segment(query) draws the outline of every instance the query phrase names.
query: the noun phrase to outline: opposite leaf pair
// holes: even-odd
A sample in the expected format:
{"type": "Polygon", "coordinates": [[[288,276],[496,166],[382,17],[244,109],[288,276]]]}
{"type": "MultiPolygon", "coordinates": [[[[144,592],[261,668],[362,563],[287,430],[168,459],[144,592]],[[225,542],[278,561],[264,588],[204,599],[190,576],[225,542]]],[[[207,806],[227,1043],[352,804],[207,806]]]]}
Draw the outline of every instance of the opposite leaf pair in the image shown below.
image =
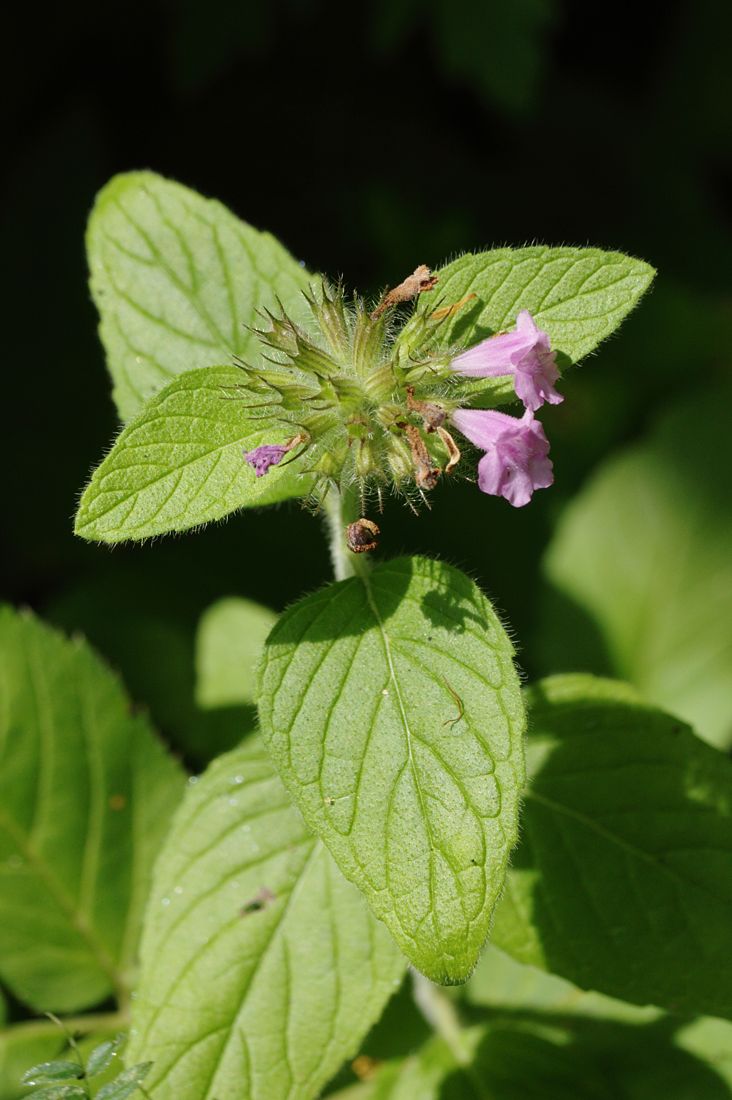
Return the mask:
{"type": "MultiPolygon", "coordinates": [[[[616,328],[650,284],[654,271],[641,261],[595,249],[533,247],[466,254],[437,272],[437,287],[422,294],[416,312],[396,331],[389,311],[377,316],[313,285],[313,279],[271,238],[238,221],[222,206],[149,172],[117,177],[101,193],[89,224],[88,242],[93,290],[121,416],[133,418],[93,477],[81,501],[75,530],[86,539],[115,542],[190,528],[246,508],[299,496],[320,498],[334,471],[344,472],[346,485],[362,482],[377,492],[390,483],[417,497],[453,459],[438,431],[422,433],[422,417],[408,405],[407,386],[423,404],[437,394],[447,412],[512,402],[518,393],[531,405],[553,394],[553,364],[544,333],[563,367],[583,357],[616,328]],[[489,360],[500,347],[507,373],[475,379],[452,369],[466,349],[513,326],[526,309],[540,332],[519,332],[519,346],[506,347],[516,334],[493,336],[489,360]],[[297,435],[304,436],[264,478],[247,471],[241,456],[264,446],[290,448],[297,435]],[[313,318],[313,300],[321,318],[320,336],[313,318]],[[232,362],[248,365],[246,377],[232,362]],[[420,433],[427,458],[413,434],[420,433]]],[[[489,491],[510,491],[500,472],[524,453],[528,487],[549,481],[548,461],[538,425],[517,438],[514,419],[511,437],[481,436],[477,444],[503,456],[498,471],[482,479],[489,491]]],[[[517,501],[528,492],[526,477],[516,494],[517,501]]]]}

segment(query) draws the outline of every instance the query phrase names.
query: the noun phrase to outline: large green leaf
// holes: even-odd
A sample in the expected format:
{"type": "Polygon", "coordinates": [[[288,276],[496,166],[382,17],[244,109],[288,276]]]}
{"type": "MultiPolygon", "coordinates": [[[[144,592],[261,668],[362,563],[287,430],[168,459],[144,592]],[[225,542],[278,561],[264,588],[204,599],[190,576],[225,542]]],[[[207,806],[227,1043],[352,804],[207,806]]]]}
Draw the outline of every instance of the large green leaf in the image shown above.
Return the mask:
{"type": "Polygon", "coordinates": [[[241,385],[242,373],[234,367],[219,366],[188,372],[167,385],[121,433],[108,456],[96,470],[81,499],[75,525],[76,533],[86,539],[112,543],[186,529],[223,517],[240,508],[266,504],[307,493],[309,483],[298,460],[272,468],[267,477],[258,479],[241,452],[257,447],[261,442],[280,443],[295,434],[280,422],[251,413],[247,406],[258,398],[228,388],[241,385]]]}
{"type": "Polygon", "coordinates": [[[729,1100],[729,1090],[717,1059],[677,1046],[667,1031],[649,1026],[624,1026],[605,1021],[573,1021],[550,1013],[542,1020],[495,1015],[485,1024],[465,1029],[459,1037],[460,1047],[441,1038],[432,1039],[407,1059],[383,1064],[369,1080],[331,1094],[329,1100],[621,1100],[657,1100],[660,1096],[680,1100],[729,1100]]]}
{"type": "Polygon", "coordinates": [[[154,1061],[148,1085],[156,1100],[309,1100],[355,1049],[401,980],[406,964],[385,929],[373,918],[358,891],[343,878],[321,843],[309,832],[288,797],[262,744],[256,741],[218,759],[188,793],[157,866],[142,948],[142,971],[135,1003],[128,1061],[154,1061]]]}
{"type": "Polygon", "coordinates": [[[280,300],[293,318],[305,317],[306,307],[300,291],[309,285],[307,273],[271,235],[254,230],[219,203],[150,172],[136,172],[115,176],[99,194],[90,219],[87,237],[92,293],[101,316],[100,332],[114,383],[114,398],[124,420],[135,414],[149,398],[178,374],[196,368],[230,362],[234,353],[245,358],[257,353],[257,339],[248,327],[261,321],[258,311],[280,300]]]}
{"type": "Polygon", "coordinates": [[[660,1080],[649,1079],[637,1063],[639,1050],[647,1046],[649,1069],[657,1061],[657,1072],[661,1073],[661,1064],[671,1062],[676,1077],[668,1076],[674,1087],[668,1094],[676,1100],[680,1094],[698,1100],[708,1096],[730,1097],[719,1081],[696,1063],[679,1057],[676,1047],[709,1066],[728,1086],[732,1084],[732,1022],[712,1017],[699,1017],[689,1022],[666,1016],[657,1008],[636,1006],[593,992],[585,992],[558,976],[518,962],[493,946],[488,946],[482,955],[476,970],[464,988],[464,999],[473,1015],[478,1007],[488,1010],[491,1015],[508,1012],[534,1015],[535,1019],[575,1029],[598,1049],[626,1037],[619,1061],[629,1062],[630,1077],[638,1075],[638,1087],[647,1090],[631,1093],[641,1099],[663,1094],[660,1080]],[[684,1093],[679,1082],[679,1073],[688,1075],[689,1083],[684,1093]],[[673,1039],[673,1048],[661,1049],[665,1036],[673,1039]],[[629,1028],[617,1028],[617,1024],[636,1025],[634,1037],[629,1028]]]}
{"type": "MultiPolygon", "coordinates": [[[[486,336],[514,325],[518,311],[529,309],[539,325],[549,333],[554,348],[572,363],[584,357],[617,328],[648,288],[655,274],[648,264],[620,253],[587,248],[532,246],[518,249],[503,248],[481,253],[464,255],[440,270],[437,294],[449,304],[474,293],[476,302],[468,302],[440,330],[444,338],[469,345],[486,336]]],[[[430,309],[433,296],[421,308],[430,309]]]]}
{"type": "Polygon", "coordinates": [[[730,388],[690,397],[664,416],[649,439],[608,462],[568,508],[545,560],[546,572],[563,599],[547,601],[542,631],[543,666],[551,672],[587,666],[590,648],[574,626],[578,609],[591,617],[591,624],[600,635],[610,670],[636,684],[646,697],[691,722],[700,735],[723,748],[732,744],[732,515],[729,508],[729,472],[732,467],[732,434],[729,429],[730,388]]]}
{"type": "Polygon", "coordinates": [[[491,936],[495,943],[520,960],[550,970],[586,989],[592,989],[638,1004],[652,1003],[674,1012],[732,1016],[732,761],[696,738],[683,723],[642,703],[629,687],[581,675],[549,678],[530,691],[529,783],[522,816],[522,834],[491,936]]]}
{"type": "Polygon", "coordinates": [[[3,608],[0,613],[0,974],[17,995],[38,1009],[73,1010],[89,1006],[114,993],[123,995],[129,984],[152,864],[182,788],[182,772],[153,736],[147,722],[133,714],[118,681],[82,641],[69,641],[28,615],[3,608]]]}
{"type": "Polygon", "coordinates": [[[370,575],[333,584],[297,603],[280,618],[266,646],[259,705],[262,727],[281,774],[308,821],[329,847],[344,873],[363,890],[377,916],[386,923],[409,960],[436,982],[459,982],[468,976],[483,945],[517,831],[518,797],[523,778],[524,715],[511,644],[492,607],[468,577],[443,563],[406,557],[377,567],[370,575]]]}

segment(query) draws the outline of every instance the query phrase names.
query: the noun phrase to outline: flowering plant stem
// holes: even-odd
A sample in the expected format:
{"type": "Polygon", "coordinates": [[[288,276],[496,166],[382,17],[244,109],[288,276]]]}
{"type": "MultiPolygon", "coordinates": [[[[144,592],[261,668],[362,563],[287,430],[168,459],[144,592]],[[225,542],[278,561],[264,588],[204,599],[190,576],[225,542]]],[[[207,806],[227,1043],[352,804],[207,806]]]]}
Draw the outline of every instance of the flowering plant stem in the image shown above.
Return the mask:
{"type": "Polygon", "coordinates": [[[455,1004],[442,989],[411,966],[413,986],[413,997],[416,1005],[429,1025],[444,1041],[450,1050],[458,1065],[465,1066],[470,1065],[470,1052],[466,1044],[463,1030],[455,1004]]]}
{"type": "MultiPolygon", "coordinates": [[[[370,555],[353,553],[348,548],[345,535],[347,526],[360,516],[360,504],[358,492],[352,488],[330,491],[324,503],[324,508],[334,575],[337,581],[356,576],[366,577],[371,567],[370,555]]],[[[413,995],[415,1003],[429,1025],[446,1043],[459,1065],[467,1065],[471,1059],[465,1043],[456,1007],[449,997],[436,985],[414,968],[410,968],[413,982],[413,995]]]]}
{"type": "Polygon", "coordinates": [[[365,576],[370,570],[369,554],[357,554],[349,550],[346,540],[346,531],[349,524],[360,517],[360,501],[356,486],[338,489],[331,489],[324,500],[324,510],[327,528],[331,558],[335,579],[339,581],[355,576],[365,576]]]}

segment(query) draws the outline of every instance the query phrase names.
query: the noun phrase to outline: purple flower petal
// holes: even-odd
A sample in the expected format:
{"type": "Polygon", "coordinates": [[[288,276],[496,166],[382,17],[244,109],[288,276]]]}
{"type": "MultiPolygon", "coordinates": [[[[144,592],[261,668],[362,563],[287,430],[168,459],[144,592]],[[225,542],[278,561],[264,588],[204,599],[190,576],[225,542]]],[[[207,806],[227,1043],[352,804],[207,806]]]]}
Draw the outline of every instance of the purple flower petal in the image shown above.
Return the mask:
{"type": "Polygon", "coordinates": [[[539,328],[528,310],[523,310],[517,315],[515,331],[492,336],[457,356],[451,363],[452,369],[466,377],[487,377],[514,374],[516,392],[526,408],[535,411],[545,402],[558,405],[563,399],[553,386],[560,376],[548,334],[539,328]]]}
{"type": "Polygon", "coordinates": [[[270,445],[264,444],[248,452],[244,452],[244,459],[254,468],[257,478],[264,476],[269,471],[270,467],[278,464],[290,449],[289,445],[270,445]]]}
{"type": "Polygon", "coordinates": [[[553,482],[553,468],[549,457],[549,444],[541,425],[528,409],[521,419],[491,410],[469,410],[459,409],[453,415],[452,420],[463,435],[485,452],[478,465],[478,483],[481,490],[490,495],[504,496],[514,507],[522,507],[530,501],[534,490],[549,487],[553,482]]]}

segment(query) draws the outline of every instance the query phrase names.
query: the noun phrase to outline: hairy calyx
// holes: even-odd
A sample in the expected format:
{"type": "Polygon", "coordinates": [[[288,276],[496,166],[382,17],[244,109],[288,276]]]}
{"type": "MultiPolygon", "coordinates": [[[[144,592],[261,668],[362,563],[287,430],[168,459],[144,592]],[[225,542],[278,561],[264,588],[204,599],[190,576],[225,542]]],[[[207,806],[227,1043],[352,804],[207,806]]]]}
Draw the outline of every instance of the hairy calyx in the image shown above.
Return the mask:
{"type": "Polygon", "coordinates": [[[403,496],[412,506],[462,463],[461,450],[452,433],[456,430],[485,453],[478,468],[478,485],[487,494],[503,496],[517,507],[527,503],[534,490],[552,484],[549,444],[533,412],[545,401],[554,404],[562,399],[554,387],[559,375],[549,338],[525,309],[517,315],[514,328],[462,349],[443,340],[444,322],[474,296],[446,305],[437,298],[425,308],[423,295],[434,292],[438,279],[423,265],[369,309],[361,298],[347,299],[342,289],[325,284],[306,297],[313,320],[306,328],[290,320],[283,312],[266,314],[266,325],[257,331],[262,347],[260,363],[237,363],[247,376],[241,389],[262,399],[249,408],[281,423],[283,440],[268,439],[244,456],[258,478],[286,463],[313,481],[312,502],[317,507],[331,490],[358,487],[364,511],[374,495],[380,502],[384,488],[403,496]],[[490,378],[512,376],[516,393],[527,411],[523,418],[470,408],[476,378],[490,378]],[[397,307],[418,297],[422,301],[401,329],[396,323],[397,307]]]}

